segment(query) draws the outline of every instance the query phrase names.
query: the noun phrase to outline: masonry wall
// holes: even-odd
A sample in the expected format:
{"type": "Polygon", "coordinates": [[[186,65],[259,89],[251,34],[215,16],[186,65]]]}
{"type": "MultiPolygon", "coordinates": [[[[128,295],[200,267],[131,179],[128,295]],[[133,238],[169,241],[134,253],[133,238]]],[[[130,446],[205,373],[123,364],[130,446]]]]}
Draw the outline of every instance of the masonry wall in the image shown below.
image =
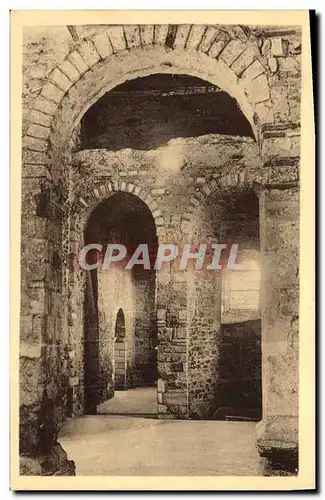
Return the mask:
{"type": "MultiPolygon", "coordinates": [[[[295,222],[298,213],[300,116],[300,63],[301,41],[299,28],[275,30],[267,27],[211,26],[148,26],[140,27],[78,27],[81,37],[75,42],[66,27],[24,31],[23,125],[22,216],[22,265],[20,378],[21,398],[20,440],[23,473],[52,473],[60,467],[52,459],[49,467],[39,462],[38,457],[51,452],[61,423],[71,406],[80,412],[83,393],[82,351],[84,283],[78,271],[66,271],[69,251],[80,246],[84,225],[83,212],[113,191],[108,185],[114,180],[119,190],[129,189],[147,198],[152,211],[171,205],[175,206],[173,213],[165,214],[166,221],[156,221],[158,237],[177,238],[187,234],[194,207],[205,197],[204,184],[207,190],[255,182],[260,186],[261,212],[273,204],[273,198],[279,199],[282,213],[290,212],[295,222]],[[145,76],[150,72],[180,72],[205,74],[240,100],[244,95],[243,108],[256,133],[258,149],[254,153],[258,166],[257,171],[250,160],[231,158],[225,163],[223,154],[216,155],[214,149],[230,138],[216,139],[209,155],[203,138],[188,140],[186,151],[178,154],[168,148],[144,157],[135,152],[119,152],[119,159],[127,162],[127,170],[107,152],[93,152],[70,155],[75,149],[80,117],[93,100],[98,99],[102,90],[134,76],[145,76]],[[165,154],[165,158],[183,158],[192,148],[192,160],[179,172],[179,163],[169,162],[176,168],[173,172],[158,168],[161,176],[153,179],[148,165],[165,154]],[[97,171],[92,191],[83,184],[83,178],[91,178],[95,164],[97,171]],[[188,205],[179,203],[180,194],[186,190],[188,205]],[[94,191],[106,182],[107,192],[94,191]],[[71,300],[71,290],[77,291],[71,300]]],[[[263,276],[264,304],[262,323],[263,379],[268,380],[276,373],[274,384],[263,384],[264,421],[259,440],[260,449],[266,451],[289,444],[292,449],[297,449],[298,299],[290,292],[297,289],[298,241],[292,242],[294,253],[289,257],[284,251],[279,264],[283,270],[277,282],[267,281],[274,262],[266,243],[275,231],[278,239],[284,226],[291,235],[291,225],[285,215],[274,224],[261,217],[261,225],[265,230],[261,238],[263,259],[266,271],[263,276]],[[281,351],[275,350],[272,331],[281,331],[281,351]],[[284,390],[286,375],[284,359],[292,374],[289,390],[284,390]],[[287,315],[274,317],[272,311],[285,310],[288,303],[287,315]],[[274,285],[278,294],[271,294],[274,285]]],[[[165,371],[169,337],[173,337],[183,371],[167,383],[183,389],[168,396],[163,378],[159,384],[161,412],[169,412],[175,402],[176,411],[188,412],[186,368],[187,356],[186,305],[188,295],[180,292],[176,280],[159,280],[157,285],[162,297],[177,297],[179,309],[171,307],[169,316],[166,301],[158,305],[158,338],[165,338],[157,352],[165,371]],[[171,285],[176,293],[169,294],[171,285]]],[[[236,148],[246,148],[246,140],[236,142],[236,148]]],[[[64,453],[59,465],[66,468],[64,453]]]]}
{"type": "MultiPolygon", "coordinates": [[[[220,227],[223,232],[222,236],[227,243],[234,239],[234,234],[241,245],[245,228],[241,227],[242,236],[236,227],[232,235],[229,230],[235,216],[227,221],[224,213],[222,218],[213,199],[199,200],[192,205],[195,213],[189,208],[189,201],[206,183],[208,178],[221,179],[224,171],[243,184],[243,189],[251,183],[250,176],[259,169],[255,142],[250,138],[210,135],[197,138],[172,140],[167,146],[150,151],[125,150],[114,153],[105,149],[80,151],[74,154],[74,198],[88,204],[89,196],[82,188],[85,174],[96,190],[104,180],[113,186],[116,182],[135,193],[140,189],[147,190],[156,201],[154,211],[157,234],[167,242],[174,242],[181,248],[182,243],[198,238],[203,241],[209,237],[219,237],[220,227]],[[191,219],[196,222],[190,230],[186,216],[187,210],[191,219]],[[218,225],[221,219],[224,226],[218,225]]],[[[164,391],[159,391],[160,413],[203,418],[214,414],[218,389],[216,331],[220,333],[220,299],[215,294],[217,276],[211,272],[203,276],[198,273],[196,279],[201,282],[201,291],[193,291],[185,276],[172,266],[157,275],[157,304],[167,312],[158,331],[158,355],[157,359],[158,377],[164,381],[164,391]],[[196,301],[203,310],[197,314],[190,331],[186,326],[189,302],[195,294],[196,301]],[[190,380],[199,385],[195,390],[189,389],[190,380]],[[191,400],[192,410],[187,406],[191,400]]],[[[135,317],[135,383],[143,383],[144,364],[151,363],[153,373],[155,360],[152,344],[148,347],[148,342],[154,322],[154,284],[135,279],[136,294],[134,311],[135,317]]],[[[252,220],[245,240],[250,240],[252,235],[252,220]]]]}

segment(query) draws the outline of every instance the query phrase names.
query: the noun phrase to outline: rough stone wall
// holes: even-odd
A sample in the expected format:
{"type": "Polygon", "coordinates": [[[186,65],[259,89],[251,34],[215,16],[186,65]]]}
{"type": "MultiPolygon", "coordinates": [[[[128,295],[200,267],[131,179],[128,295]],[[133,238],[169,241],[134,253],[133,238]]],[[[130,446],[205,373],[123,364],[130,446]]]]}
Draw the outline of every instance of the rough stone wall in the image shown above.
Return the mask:
{"type": "MultiPolygon", "coordinates": [[[[205,192],[219,187],[255,181],[260,185],[261,210],[266,216],[260,218],[264,232],[261,236],[262,260],[265,271],[262,281],[264,311],[262,319],[263,382],[263,423],[259,440],[261,451],[284,446],[297,447],[298,300],[291,293],[292,280],[296,280],[293,289],[297,291],[298,241],[290,241],[295,252],[281,254],[279,279],[278,283],[267,281],[271,266],[276,264],[266,243],[275,232],[278,239],[284,230],[292,232],[285,213],[291,213],[296,222],[298,212],[300,112],[300,62],[301,42],[299,29],[277,29],[264,27],[212,26],[149,26],[79,27],[81,38],[74,41],[66,28],[44,28],[42,32],[29,28],[24,37],[23,141],[22,202],[22,274],[20,377],[21,387],[21,454],[28,456],[48,453],[56,439],[59,424],[65,416],[66,398],[69,393],[72,406],[82,393],[74,374],[80,373],[82,318],[72,316],[80,313],[81,292],[70,312],[65,309],[72,280],[82,289],[78,275],[72,272],[64,273],[63,268],[68,251],[66,243],[78,244],[84,227],[70,227],[70,215],[74,194],[69,187],[72,172],[70,151],[71,141],[84,111],[106,91],[128,78],[147,75],[155,72],[184,73],[203,77],[232,95],[238,102],[256,134],[261,156],[260,173],[250,177],[249,165],[237,172],[237,162],[232,161],[216,179],[207,179],[208,173],[201,175],[205,162],[199,160],[186,172],[190,181],[191,196],[185,211],[178,205],[166,231],[165,224],[157,223],[158,236],[187,233],[191,214],[205,192]],[[284,219],[267,220],[267,208],[278,197],[284,219]],[[289,393],[275,388],[284,387],[288,367],[293,375],[289,393]],[[276,349],[272,331],[281,331],[281,353],[276,349]],[[274,316],[275,311],[284,311],[288,304],[288,314],[274,316]],[[277,393],[277,404],[271,403],[277,393]],[[271,293],[274,284],[278,293],[271,293]],[[71,337],[72,330],[79,333],[71,337]]],[[[166,338],[174,333],[183,338],[183,308],[176,326],[174,313],[167,326],[165,308],[163,303],[160,324],[166,338]]],[[[152,185],[148,202],[153,207],[171,201],[168,183],[159,188],[152,185]]],[[[176,173],[168,179],[177,202],[183,176],[176,173]]],[[[143,177],[139,177],[139,186],[131,180],[127,188],[141,191],[143,177]]],[[[161,401],[165,398],[161,411],[169,411],[164,390],[159,390],[161,401]]],[[[157,352],[161,358],[168,347],[166,341],[157,352]]],[[[116,179],[119,189],[125,189],[122,176],[116,179]]],[[[179,351],[186,352],[186,342],[179,341],[179,351]]],[[[167,284],[158,282],[162,295],[167,284]]],[[[216,165],[216,155],[211,153],[212,165],[216,165]]],[[[186,413],[187,397],[181,397],[186,413]]],[[[195,140],[194,144],[202,148],[202,142],[195,140]]],[[[161,380],[159,389],[166,389],[161,380]]],[[[137,175],[143,170],[136,167],[137,175]]],[[[180,385],[184,375],[178,377],[180,385]]]]}
{"type": "MultiPolygon", "coordinates": [[[[222,284],[221,275],[222,271],[197,270],[193,271],[191,292],[193,313],[188,317],[189,339],[189,366],[188,370],[189,382],[189,396],[190,416],[196,418],[212,418],[223,403],[225,388],[227,381],[221,372],[220,363],[224,338],[221,329],[221,304],[222,284]]],[[[207,241],[210,237],[215,242],[226,244],[238,244],[239,254],[252,249],[259,251],[259,236],[258,199],[253,190],[224,189],[220,192],[210,194],[196,212],[192,226],[194,235],[198,237],[199,241],[207,241]]],[[[220,262],[225,262],[225,257],[222,253],[220,262]]],[[[241,262],[237,257],[237,263],[241,262]]]]}
{"type": "Polygon", "coordinates": [[[114,270],[103,270],[99,273],[101,285],[98,292],[100,323],[99,340],[100,362],[100,372],[105,378],[108,384],[106,393],[101,401],[102,402],[113,396],[114,392],[114,378],[116,369],[114,355],[115,330],[117,313],[121,307],[125,316],[125,342],[127,350],[127,375],[126,380],[131,382],[133,376],[135,360],[135,322],[136,300],[136,292],[132,278],[131,273],[126,271],[114,270]]]}
{"type": "MultiPolygon", "coordinates": [[[[227,242],[232,241],[255,247],[258,242],[258,218],[253,214],[250,220],[237,220],[244,208],[242,203],[227,220],[228,205],[222,213],[216,207],[222,206],[220,193],[210,197],[204,191],[208,179],[213,179],[217,186],[222,186],[225,171],[236,184],[233,189],[238,190],[238,183],[244,188],[252,185],[253,179],[258,179],[259,169],[256,145],[252,139],[227,136],[210,135],[195,138],[172,140],[167,146],[151,151],[122,150],[115,153],[104,149],[79,151],[74,154],[73,201],[77,206],[92,205],[102,194],[103,190],[119,188],[136,194],[140,188],[151,194],[157,233],[161,241],[174,242],[181,247],[182,241],[207,241],[208,237],[220,238],[227,242]],[[86,176],[94,187],[92,193],[85,189],[83,180],[86,176]],[[189,231],[186,212],[195,223],[189,231]],[[188,204],[192,194],[193,205],[188,204]]],[[[220,332],[220,312],[220,296],[215,295],[216,282],[214,273],[197,277],[201,282],[201,292],[195,291],[198,307],[202,308],[188,333],[186,329],[186,319],[189,298],[193,293],[184,275],[172,267],[162,274],[158,273],[157,304],[165,314],[158,329],[158,375],[164,382],[164,391],[158,396],[159,412],[183,416],[196,414],[205,417],[211,414],[218,389],[217,382],[217,351],[216,332],[220,332]],[[189,377],[197,386],[191,397],[192,410],[188,413],[188,389],[189,377]],[[198,411],[199,400],[205,409],[198,411]]],[[[145,330],[149,333],[153,303],[150,291],[146,297],[140,292],[141,282],[137,281],[135,286],[139,291],[135,309],[135,333],[136,353],[141,353],[141,358],[136,354],[135,364],[142,362],[149,352],[140,341],[145,330]]],[[[227,188],[223,186],[218,188],[223,191],[227,188]]],[[[228,202],[232,195],[231,187],[228,202]]]]}
{"type": "Polygon", "coordinates": [[[156,306],[155,273],[151,271],[143,271],[134,276],[135,300],[135,309],[134,313],[135,321],[135,328],[134,367],[132,371],[132,380],[131,385],[135,386],[152,384],[157,381],[157,363],[155,351],[157,337],[156,326],[156,306]]]}

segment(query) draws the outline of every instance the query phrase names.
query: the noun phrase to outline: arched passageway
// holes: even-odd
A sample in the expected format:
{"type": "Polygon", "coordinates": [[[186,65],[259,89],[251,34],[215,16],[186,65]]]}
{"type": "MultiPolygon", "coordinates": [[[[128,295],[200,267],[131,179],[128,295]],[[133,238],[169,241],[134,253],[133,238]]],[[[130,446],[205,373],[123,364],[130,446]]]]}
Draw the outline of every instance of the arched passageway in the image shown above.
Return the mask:
{"type": "Polygon", "coordinates": [[[153,268],[146,269],[140,264],[136,264],[127,269],[128,264],[139,244],[148,246],[151,261],[154,262],[157,246],[156,228],[151,212],[142,200],[130,193],[117,192],[97,206],[91,214],[86,225],[84,239],[85,245],[101,245],[101,252],[95,249],[87,254],[87,264],[98,264],[95,269],[86,272],[84,319],[85,337],[84,342],[85,412],[96,412],[97,405],[114,396],[114,389],[125,389],[142,386],[154,385],[157,380],[157,362],[156,357],[157,331],[155,313],[155,272],[153,268]],[[122,260],[114,262],[114,250],[112,244],[125,247],[125,256],[122,260]],[[112,261],[106,266],[107,252],[111,252],[112,261]]]}
{"type": "MultiPolygon", "coordinates": [[[[160,418],[210,418],[221,380],[222,306],[229,312],[227,296],[223,304],[220,282],[205,281],[193,291],[191,282],[171,264],[166,274],[158,278],[139,269],[124,274],[117,268],[111,277],[101,270],[82,272],[64,269],[70,250],[90,242],[106,245],[117,239],[133,245],[136,240],[135,233],[176,243],[191,236],[191,223],[196,223],[197,209],[205,213],[203,227],[210,233],[211,214],[219,205],[209,206],[208,197],[232,186],[235,193],[258,183],[261,239],[263,362],[263,418],[259,441],[262,451],[272,438],[273,447],[297,450],[298,298],[298,208],[299,116],[297,101],[300,79],[270,68],[274,47],[292,47],[288,68],[296,68],[295,56],[301,40],[298,34],[282,35],[273,43],[274,32],[257,31],[257,27],[177,25],[138,25],[134,26],[102,26],[71,50],[56,62],[33,104],[24,139],[24,166],[26,178],[23,225],[26,235],[50,240],[49,258],[45,256],[44,278],[27,275],[34,269],[32,259],[22,266],[26,283],[39,279],[33,294],[40,289],[37,321],[26,305],[24,325],[46,323],[50,327],[39,362],[47,371],[46,385],[42,378],[37,402],[30,398],[22,399],[21,450],[24,454],[48,453],[55,441],[56,429],[68,414],[94,413],[98,404],[114,394],[114,341],[116,314],[123,307],[126,332],[133,349],[127,349],[126,380],[129,385],[148,383],[157,376],[149,362],[146,332],[153,327],[147,314],[137,317],[136,281],[141,291],[156,286],[155,323],[157,332],[158,410],[160,418]],[[155,231],[143,231],[141,203],[139,197],[148,208],[155,231]],[[206,347],[191,348],[195,335],[209,338],[206,347]],[[46,435],[46,450],[40,447],[39,416],[46,435]],[[206,361],[206,351],[221,368],[211,373],[211,360],[206,361]],[[116,303],[120,286],[125,290],[126,302],[116,303]],[[290,252],[281,247],[282,239],[294,241],[290,252]],[[165,79],[163,88],[154,88],[156,77],[165,79]],[[204,311],[212,296],[215,308],[204,311]],[[145,354],[137,358],[137,344],[145,354]],[[30,212],[36,217],[31,222],[26,215],[30,212]],[[194,388],[196,374],[201,386],[194,388]],[[124,110],[118,120],[116,109],[124,110]],[[110,218],[116,202],[115,219],[110,218]],[[126,225],[115,224],[124,218],[126,225]],[[273,272],[279,266],[281,273],[273,272]]],[[[143,309],[150,312],[153,302],[149,300],[143,309]]],[[[219,238],[218,228],[214,228],[211,236],[219,238]]]]}
{"type": "Polygon", "coordinates": [[[114,352],[113,356],[114,364],[114,386],[115,390],[119,389],[123,389],[127,388],[127,380],[126,376],[127,372],[127,344],[125,338],[125,319],[124,314],[122,309],[120,308],[117,314],[116,318],[114,342],[114,352]]]}

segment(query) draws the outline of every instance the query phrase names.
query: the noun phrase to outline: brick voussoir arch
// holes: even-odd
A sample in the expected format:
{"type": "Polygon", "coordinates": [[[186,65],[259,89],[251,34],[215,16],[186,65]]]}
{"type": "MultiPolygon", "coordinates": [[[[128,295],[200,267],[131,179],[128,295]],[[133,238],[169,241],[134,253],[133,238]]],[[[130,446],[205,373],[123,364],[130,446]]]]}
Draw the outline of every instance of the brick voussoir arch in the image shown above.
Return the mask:
{"type": "Polygon", "coordinates": [[[76,217],[75,224],[79,218],[84,222],[87,220],[94,208],[114,194],[118,192],[130,193],[137,197],[146,204],[151,213],[155,223],[158,240],[166,235],[166,229],[164,217],[162,215],[157,203],[144,188],[130,182],[112,179],[97,186],[85,195],[83,194],[78,195],[75,203],[74,210],[76,217]]]}
{"type": "Polygon", "coordinates": [[[111,81],[108,66],[114,64],[123,52],[129,55],[134,51],[137,59],[140,50],[146,56],[152,56],[151,60],[155,61],[155,52],[164,54],[163,60],[157,62],[157,67],[143,59],[139,63],[138,74],[144,76],[157,72],[183,72],[199,76],[217,85],[223,78],[226,85],[218,85],[233,96],[250,122],[257,138],[259,137],[257,104],[269,100],[269,88],[265,69],[259,60],[260,56],[257,43],[249,38],[239,26],[222,27],[198,25],[115,25],[108,28],[83,41],[78,48],[72,51],[63,62],[52,71],[35,102],[30,116],[31,121],[24,139],[24,165],[47,165],[51,162],[49,154],[58,141],[59,133],[53,137],[53,131],[60,128],[56,121],[59,109],[69,102],[70,108],[78,107],[81,92],[87,93],[87,87],[92,88],[90,75],[100,66],[99,81],[107,79],[108,88],[103,81],[101,92],[92,98],[86,99],[80,112],[76,112],[75,120],[79,119],[89,106],[108,90],[129,78],[127,63],[123,75],[111,81]],[[206,57],[210,59],[210,65],[207,71],[206,57]],[[178,56],[170,61],[168,56],[174,54],[178,56]],[[104,73],[102,69],[103,63],[107,63],[104,73]]]}
{"type": "Polygon", "coordinates": [[[240,173],[232,173],[214,177],[207,182],[201,187],[196,190],[195,194],[192,195],[184,212],[181,219],[181,231],[183,235],[187,235],[191,232],[192,224],[196,213],[200,205],[204,205],[207,200],[210,196],[228,188],[234,188],[239,190],[252,187],[255,181],[259,180],[259,177],[251,173],[242,172],[240,173]]]}

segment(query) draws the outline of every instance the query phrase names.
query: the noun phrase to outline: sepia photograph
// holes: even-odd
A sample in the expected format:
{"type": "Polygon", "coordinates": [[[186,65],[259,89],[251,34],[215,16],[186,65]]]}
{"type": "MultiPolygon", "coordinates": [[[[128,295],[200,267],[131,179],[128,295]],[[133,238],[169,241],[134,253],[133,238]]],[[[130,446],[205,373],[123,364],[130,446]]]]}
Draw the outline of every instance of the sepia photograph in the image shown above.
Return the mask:
{"type": "Polygon", "coordinates": [[[12,76],[15,136],[12,172],[21,191],[17,190],[17,256],[16,322],[12,327],[12,489],[21,489],[191,489],[198,489],[297,489],[302,473],[311,488],[314,480],[313,429],[314,360],[313,271],[300,242],[313,250],[314,143],[309,11],[263,11],[205,12],[203,24],[199,12],[146,12],[127,12],[71,11],[12,12],[12,76]],[[103,488],[84,482],[100,476],[108,478],[103,488]],[[171,481],[184,478],[178,487],[171,481]]]}

